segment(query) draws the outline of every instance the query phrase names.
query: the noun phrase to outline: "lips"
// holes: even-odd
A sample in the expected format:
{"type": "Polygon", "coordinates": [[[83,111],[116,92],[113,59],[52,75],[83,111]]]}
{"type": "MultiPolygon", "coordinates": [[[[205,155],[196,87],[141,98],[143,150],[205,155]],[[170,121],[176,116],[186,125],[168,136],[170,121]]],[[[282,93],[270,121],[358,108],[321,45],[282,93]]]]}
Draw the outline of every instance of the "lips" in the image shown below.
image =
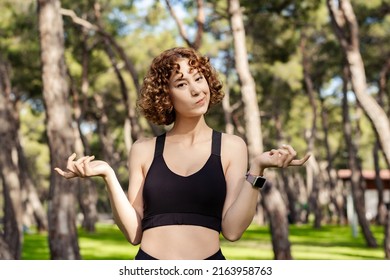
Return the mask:
{"type": "Polygon", "coordinates": [[[200,104],[204,103],[204,102],[206,98],[204,96],[203,98],[197,101],[196,104],[200,104]]]}

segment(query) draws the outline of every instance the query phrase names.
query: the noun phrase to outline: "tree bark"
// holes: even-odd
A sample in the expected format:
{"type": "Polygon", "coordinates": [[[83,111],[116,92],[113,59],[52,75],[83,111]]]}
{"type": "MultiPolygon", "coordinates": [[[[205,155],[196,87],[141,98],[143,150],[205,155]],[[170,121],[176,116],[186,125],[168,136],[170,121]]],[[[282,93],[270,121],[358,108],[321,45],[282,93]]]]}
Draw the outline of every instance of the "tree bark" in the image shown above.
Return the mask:
{"type": "Polygon", "coordinates": [[[289,230],[287,216],[287,209],[280,193],[277,189],[275,185],[271,184],[268,180],[266,184],[261,191],[262,196],[263,198],[262,203],[264,207],[269,218],[272,241],[274,256],[274,260],[289,260],[293,259],[291,252],[291,246],[288,238],[289,234],[289,230]]]}
{"type": "Polygon", "coordinates": [[[263,148],[261,126],[260,112],[257,99],[255,83],[249,69],[247,49],[246,46],[246,38],[242,15],[239,0],[228,0],[230,20],[230,24],[233,36],[234,50],[235,64],[241,87],[242,100],[244,105],[245,131],[248,147],[250,160],[252,160],[255,155],[263,152],[263,148]]]}
{"type": "Polygon", "coordinates": [[[331,0],[327,0],[327,5],[331,18],[333,27],[346,58],[351,76],[351,81],[354,92],[355,95],[372,124],[379,138],[380,143],[384,153],[386,162],[390,167],[390,120],[381,106],[376,102],[374,98],[367,93],[367,86],[366,77],[363,60],[359,48],[358,23],[351,4],[349,0],[341,0],[337,1],[338,5],[336,8],[336,1],[331,0]]]}
{"type": "Polygon", "coordinates": [[[309,104],[311,105],[312,113],[311,128],[307,131],[306,135],[306,139],[308,143],[308,153],[312,154],[306,166],[307,174],[307,184],[311,190],[310,192],[309,201],[310,209],[314,214],[314,228],[321,228],[322,217],[322,213],[319,198],[321,190],[321,186],[324,185],[321,181],[320,170],[318,163],[314,155],[316,135],[317,133],[317,106],[315,98],[315,93],[313,84],[312,79],[310,75],[310,63],[306,48],[307,39],[305,34],[302,30],[300,41],[300,47],[302,58],[302,62],[304,86],[307,96],[308,94],[309,104]]]}
{"type": "Polygon", "coordinates": [[[4,62],[0,60],[0,141],[0,146],[2,149],[0,153],[0,178],[2,182],[4,201],[4,240],[13,259],[20,259],[21,255],[23,240],[23,219],[22,203],[20,173],[18,162],[18,154],[17,143],[19,142],[17,118],[14,115],[14,109],[10,100],[11,96],[11,91],[10,80],[8,74],[8,68],[4,62]]]}
{"type": "Polygon", "coordinates": [[[326,154],[327,164],[326,169],[328,180],[330,187],[330,199],[334,206],[337,213],[337,218],[338,224],[346,224],[346,216],[344,212],[345,205],[344,204],[344,196],[341,189],[337,185],[337,173],[333,167],[333,159],[330,147],[328,134],[329,135],[328,113],[325,107],[324,101],[320,96],[321,106],[321,121],[323,129],[324,136],[324,140],[323,140],[325,148],[326,154]]]}
{"type": "MultiPolygon", "coordinates": [[[[43,91],[46,112],[47,134],[49,145],[51,171],[56,167],[63,167],[66,163],[66,159],[74,150],[75,137],[73,133],[71,111],[68,99],[69,89],[66,77],[66,67],[64,57],[64,34],[62,17],[60,13],[60,0],[38,0],[39,33],[40,37],[43,91]]],[[[50,177],[50,185],[48,206],[49,228],[49,246],[51,255],[51,259],[81,259],[77,236],[75,206],[75,186],[76,180],[66,180],[52,171],[50,177]]]]}
{"type": "Polygon", "coordinates": [[[358,156],[356,145],[353,140],[351,123],[349,116],[349,109],[347,97],[347,86],[348,82],[349,72],[345,65],[343,76],[343,123],[343,130],[345,139],[345,143],[348,151],[348,165],[351,171],[351,189],[353,201],[354,208],[358,217],[358,221],[368,246],[373,248],[377,247],[377,243],[370,229],[366,216],[364,193],[362,172],[360,160],[358,156]]]}
{"type": "MultiPolygon", "coordinates": [[[[249,70],[248,57],[246,45],[246,38],[242,14],[239,0],[228,0],[228,11],[230,19],[230,27],[232,31],[234,48],[235,67],[237,71],[241,87],[242,99],[244,106],[245,132],[249,155],[250,162],[256,154],[263,152],[263,148],[260,112],[257,99],[255,82],[249,70]]],[[[288,224],[286,207],[282,199],[280,192],[277,188],[271,187],[268,192],[264,192],[268,195],[263,198],[263,202],[268,210],[271,225],[274,251],[276,259],[290,259],[291,255],[288,237],[288,224]]]]}
{"type": "MultiPolygon", "coordinates": [[[[85,104],[88,97],[89,83],[88,79],[90,48],[87,43],[88,35],[88,30],[81,26],[82,32],[82,37],[81,42],[82,46],[81,63],[82,67],[81,84],[81,96],[70,73],[68,71],[68,75],[70,79],[71,93],[73,101],[72,105],[73,117],[75,125],[73,126],[76,143],[75,148],[76,154],[83,155],[91,155],[91,150],[88,141],[83,134],[81,127],[84,117],[86,108],[85,104]]],[[[95,225],[98,220],[97,201],[97,196],[98,198],[96,187],[92,179],[88,178],[77,179],[78,191],[78,200],[83,217],[82,218],[82,227],[89,232],[95,232],[95,225]]]]}
{"type": "Polygon", "coordinates": [[[390,204],[389,207],[387,210],[387,216],[385,225],[384,238],[384,247],[385,255],[386,259],[390,259],[390,204]]]}
{"type": "Polygon", "coordinates": [[[5,241],[2,235],[0,235],[0,260],[13,260],[13,257],[9,249],[8,245],[5,241]]]}

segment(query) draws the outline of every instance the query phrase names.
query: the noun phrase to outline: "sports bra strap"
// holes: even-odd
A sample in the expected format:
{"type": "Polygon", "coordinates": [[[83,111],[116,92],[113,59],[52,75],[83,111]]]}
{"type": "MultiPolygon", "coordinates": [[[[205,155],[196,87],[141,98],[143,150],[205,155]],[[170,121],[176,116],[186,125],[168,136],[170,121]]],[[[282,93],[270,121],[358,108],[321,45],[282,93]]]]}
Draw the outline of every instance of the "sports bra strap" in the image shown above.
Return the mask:
{"type": "Polygon", "coordinates": [[[159,156],[163,154],[165,139],[166,133],[159,135],[156,139],[155,150],[154,157],[155,157],[159,156]]]}
{"type": "Polygon", "coordinates": [[[219,156],[220,156],[221,150],[221,133],[214,130],[213,129],[212,138],[212,154],[219,156]]]}

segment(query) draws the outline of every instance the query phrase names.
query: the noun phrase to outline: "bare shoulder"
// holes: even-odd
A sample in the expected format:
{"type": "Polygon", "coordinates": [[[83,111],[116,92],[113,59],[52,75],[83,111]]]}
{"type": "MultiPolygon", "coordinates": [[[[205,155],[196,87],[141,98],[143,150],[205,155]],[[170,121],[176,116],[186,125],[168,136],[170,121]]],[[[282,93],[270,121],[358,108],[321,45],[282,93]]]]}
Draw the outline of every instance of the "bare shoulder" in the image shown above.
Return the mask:
{"type": "Polygon", "coordinates": [[[236,170],[241,170],[241,167],[246,169],[248,155],[247,146],[244,140],[240,137],[236,135],[229,134],[224,133],[222,134],[221,153],[221,157],[223,166],[226,174],[227,170],[236,170]],[[232,169],[229,167],[233,167],[232,169]]]}
{"type": "Polygon", "coordinates": [[[152,137],[148,138],[142,138],[135,141],[132,146],[130,150],[129,160],[134,159],[136,159],[143,162],[147,161],[151,158],[153,157],[156,138],[157,137],[152,137]]]}
{"type": "Polygon", "coordinates": [[[223,133],[222,136],[222,150],[233,152],[236,151],[246,151],[247,147],[247,146],[244,140],[240,137],[236,135],[229,134],[223,133]]]}
{"type": "Polygon", "coordinates": [[[139,150],[148,149],[151,147],[155,145],[156,137],[144,137],[137,140],[133,143],[132,149],[139,150]]]}

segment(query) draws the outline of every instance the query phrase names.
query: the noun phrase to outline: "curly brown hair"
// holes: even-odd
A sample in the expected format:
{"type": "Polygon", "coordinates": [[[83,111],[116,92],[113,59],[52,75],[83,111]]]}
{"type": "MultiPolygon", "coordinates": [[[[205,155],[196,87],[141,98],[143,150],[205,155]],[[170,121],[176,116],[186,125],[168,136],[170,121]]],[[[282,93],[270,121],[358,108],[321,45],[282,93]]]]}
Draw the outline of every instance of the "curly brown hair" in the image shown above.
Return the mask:
{"type": "Polygon", "coordinates": [[[163,52],[153,60],[149,69],[145,77],[140,91],[140,95],[137,103],[138,108],[149,121],[158,125],[169,125],[175,121],[175,111],[169,95],[169,80],[173,71],[179,70],[178,60],[184,58],[189,60],[189,66],[199,71],[204,76],[208,83],[210,90],[210,100],[209,107],[220,102],[223,98],[224,94],[222,90],[222,84],[215,69],[211,66],[209,58],[200,54],[192,48],[176,47],[167,50],[163,52]]]}

